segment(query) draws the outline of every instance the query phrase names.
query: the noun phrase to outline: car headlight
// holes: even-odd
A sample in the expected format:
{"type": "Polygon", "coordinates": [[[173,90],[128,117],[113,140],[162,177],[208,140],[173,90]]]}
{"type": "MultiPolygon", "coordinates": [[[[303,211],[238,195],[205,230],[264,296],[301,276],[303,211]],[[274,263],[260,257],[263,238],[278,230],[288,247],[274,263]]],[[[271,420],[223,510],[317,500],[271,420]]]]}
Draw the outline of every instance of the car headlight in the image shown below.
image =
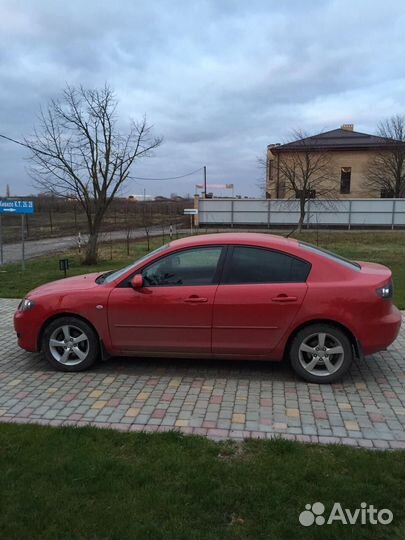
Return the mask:
{"type": "Polygon", "coordinates": [[[21,311],[26,311],[31,309],[35,306],[35,302],[33,302],[33,300],[27,298],[23,298],[25,299],[22,299],[18,307],[18,310],[21,311]]]}

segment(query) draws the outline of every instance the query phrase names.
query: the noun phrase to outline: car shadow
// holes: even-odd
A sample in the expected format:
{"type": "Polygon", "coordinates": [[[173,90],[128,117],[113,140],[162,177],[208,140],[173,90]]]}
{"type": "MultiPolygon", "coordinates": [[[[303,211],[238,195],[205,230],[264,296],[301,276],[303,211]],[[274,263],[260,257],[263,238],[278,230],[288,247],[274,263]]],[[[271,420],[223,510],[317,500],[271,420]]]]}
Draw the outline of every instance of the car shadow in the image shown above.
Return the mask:
{"type": "Polygon", "coordinates": [[[287,362],[254,361],[242,360],[223,360],[172,358],[112,357],[107,360],[99,363],[95,366],[94,372],[110,374],[115,373],[136,376],[142,375],[155,376],[203,378],[230,378],[267,379],[278,380],[283,382],[296,380],[294,373],[287,362]]]}
{"type": "MultiPolygon", "coordinates": [[[[283,384],[297,384],[310,385],[314,387],[331,387],[336,391],[353,387],[358,383],[374,382],[381,378],[390,377],[391,368],[387,362],[375,355],[362,360],[355,359],[349,371],[341,381],[328,385],[320,385],[303,381],[295,374],[288,361],[278,362],[267,361],[206,359],[123,357],[111,357],[104,361],[100,361],[88,371],[82,372],[90,375],[125,375],[129,377],[159,377],[182,378],[195,379],[220,379],[276,382],[283,384]]],[[[18,359],[8,359],[4,362],[0,362],[0,370],[27,371],[53,374],[61,373],[49,365],[41,353],[34,353],[22,352],[18,359]]]]}

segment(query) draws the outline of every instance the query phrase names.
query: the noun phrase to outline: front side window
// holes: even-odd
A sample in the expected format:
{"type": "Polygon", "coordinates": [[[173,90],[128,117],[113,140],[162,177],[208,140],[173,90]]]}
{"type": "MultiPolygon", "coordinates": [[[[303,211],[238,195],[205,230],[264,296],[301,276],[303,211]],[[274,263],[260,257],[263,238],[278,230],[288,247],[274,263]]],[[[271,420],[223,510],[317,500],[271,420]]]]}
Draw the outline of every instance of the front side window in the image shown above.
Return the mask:
{"type": "Polygon", "coordinates": [[[120,278],[131,269],[145,262],[149,259],[153,257],[160,252],[166,250],[171,244],[165,244],[150,252],[143,257],[123,268],[116,271],[108,272],[98,277],[97,280],[98,283],[110,283],[120,278]]]}
{"type": "Polygon", "coordinates": [[[290,283],[305,282],[308,276],[311,266],[308,262],[296,258],[287,254],[262,248],[235,246],[228,261],[226,270],[222,281],[227,284],[284,283],[290,283]]]}
{"type": "Polygon", "coordinates": [[[205,248],[198,248],[179,251],[173,253],[156,261],[142,271],[142,275],[146,287],[163,286],[209,285],[215,283],[218,266],[222,250],[222,247],[209,247],[205,248]]]}

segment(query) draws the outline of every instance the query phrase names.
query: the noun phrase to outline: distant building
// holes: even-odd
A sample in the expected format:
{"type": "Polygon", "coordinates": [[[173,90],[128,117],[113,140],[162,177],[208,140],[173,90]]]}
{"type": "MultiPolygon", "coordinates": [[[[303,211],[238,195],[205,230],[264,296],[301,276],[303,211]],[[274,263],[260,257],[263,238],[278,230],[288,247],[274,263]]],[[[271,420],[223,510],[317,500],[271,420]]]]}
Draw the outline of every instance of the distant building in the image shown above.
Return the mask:
{"type": "Polygon", "coordinates": [[[131,194],[129,195],[128,196],[128,200],[135,201],[152,201],[155,199],[154,197],[150,195],[140,194],[131,194]]]}
{"type": "Polygon", "coordinates": [[[266,186],[267,197],[276,198],[290,198],[292,194],[288,192],[288,185],[282,175],[280,168],[281,160],[287,159],[297,152],[328,152],[330,157],[331,177],[331,196],[334,192],[338,198],[376,198],[393,196],[383,190],[369,190],[365,184],[367,176],[367,170],[376,151],[383,151],[399,143],[394,140],[354,131],[354,124],[344,124],[339,128],[285,144],[269,144],[267,149],[266,186]]]}

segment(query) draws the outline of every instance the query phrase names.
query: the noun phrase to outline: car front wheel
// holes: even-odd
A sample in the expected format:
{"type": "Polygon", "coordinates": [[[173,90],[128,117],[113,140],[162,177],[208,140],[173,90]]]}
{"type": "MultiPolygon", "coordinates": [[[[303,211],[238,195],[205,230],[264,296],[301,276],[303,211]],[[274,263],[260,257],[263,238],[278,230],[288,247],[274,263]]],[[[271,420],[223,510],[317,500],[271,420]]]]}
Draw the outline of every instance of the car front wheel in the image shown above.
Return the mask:
{"type": "Polygon", "coordinates": [[[81,319],[74,317],[61,317],[48,324],[43,334],[42,341],[42,349],[46,358],[51,365],[61,371],[82,371],[92,366],[97,360],[99,353],[99,341],[97,335],[91,326],[81,319]]]}
{"type": "Polygon", "coordinates": [[[344,332],[338,328],[327,324],[316,324],[305,327],[294,336],[290,349],[290,360],[293,368],[298,375],[309,382],[318,383],[332,383],[338,381],[348,371],[353,359],[353,349],[350,341],[344,332]]]}

